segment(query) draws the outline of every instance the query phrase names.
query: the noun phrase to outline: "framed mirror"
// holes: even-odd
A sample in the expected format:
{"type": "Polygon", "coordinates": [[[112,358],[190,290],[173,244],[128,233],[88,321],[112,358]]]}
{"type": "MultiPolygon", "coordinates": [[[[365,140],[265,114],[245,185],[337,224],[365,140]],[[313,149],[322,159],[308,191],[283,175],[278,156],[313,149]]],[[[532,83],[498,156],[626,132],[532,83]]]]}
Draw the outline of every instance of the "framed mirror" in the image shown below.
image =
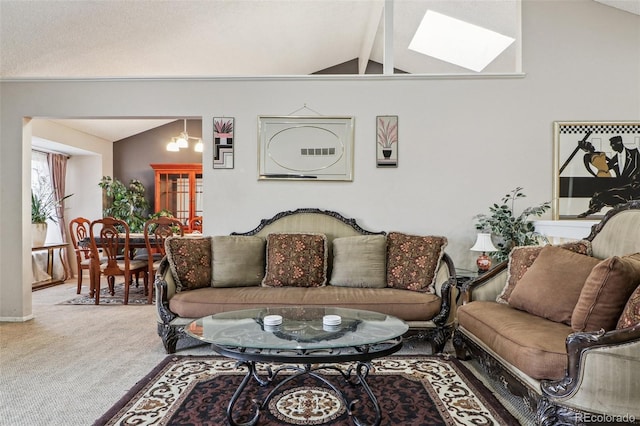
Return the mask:
{"type": "Polygon", "coordinates": [[[353,145],[354,117],[306,116],[258,116],[259,130],[259,179],[353,181],[353,145]]]}

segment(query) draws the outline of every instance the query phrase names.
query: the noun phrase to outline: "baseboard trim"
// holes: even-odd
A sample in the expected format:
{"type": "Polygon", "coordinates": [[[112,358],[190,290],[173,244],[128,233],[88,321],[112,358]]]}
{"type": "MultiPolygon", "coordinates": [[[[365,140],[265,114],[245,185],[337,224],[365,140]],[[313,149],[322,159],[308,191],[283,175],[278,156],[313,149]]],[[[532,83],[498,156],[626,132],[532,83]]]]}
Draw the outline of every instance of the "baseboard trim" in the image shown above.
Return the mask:
{"type": "Polygon", "coordinates": [[[30,313],[30,315],[22,317],[0,317],[0,322],[25,322],[34,319],[34,315],[30,313]]]}

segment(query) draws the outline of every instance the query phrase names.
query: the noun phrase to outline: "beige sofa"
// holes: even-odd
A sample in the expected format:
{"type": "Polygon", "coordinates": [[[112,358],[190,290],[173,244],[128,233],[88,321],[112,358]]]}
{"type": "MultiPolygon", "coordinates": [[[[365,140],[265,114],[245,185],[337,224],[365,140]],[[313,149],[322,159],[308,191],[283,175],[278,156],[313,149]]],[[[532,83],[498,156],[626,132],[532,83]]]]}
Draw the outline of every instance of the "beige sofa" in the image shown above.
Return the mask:
{"type": "Polygon", "coordinates": [[[640,421],[640,201],[633,201],[608,212],[583,243],[592,251],[593,258],[576,253],[579,242],[567,247],[521,248],[512,252],[509,260],[472,283],[463,296],[464,304],[457,309],[458,321],[453,340],[458,358],[468,359],[470,355],[477,358],[488,375],[505,385],[510,392],[520,397],[536,414],[537,423],[544,425],[566,425],[595,423],[640,421]]]}
{"type": "Polygon", "coordinates": [[[435,352],[441,352],[452,332],[456,292],[455,268],[451,259],[444,251],[447,242],[445,237],[407,235],[400,233],[371,232],[360,227],[355,220],[346,218],[338,213],[316,209],[299,209],[280,213],[263,221],[252,231],[224,236],[193,238],[169,238],[166,243],[167,255],[162,261],[155,279],[158,332],[168,354],[189,342],[183,328],[193,319],[225,311],[270,306],[303,305],[332,306],[371,310],[399,317],[409,324],[409,335],[429,340],[435,352]],[[297,257],[285,252],[299,243],[312,248],[304,262],[298,264],[297,257]],[[423,256],[410,257],[423,250],[427,250],[423,256]],[[184,265],[195,264],[190,270],[184,265]]]}

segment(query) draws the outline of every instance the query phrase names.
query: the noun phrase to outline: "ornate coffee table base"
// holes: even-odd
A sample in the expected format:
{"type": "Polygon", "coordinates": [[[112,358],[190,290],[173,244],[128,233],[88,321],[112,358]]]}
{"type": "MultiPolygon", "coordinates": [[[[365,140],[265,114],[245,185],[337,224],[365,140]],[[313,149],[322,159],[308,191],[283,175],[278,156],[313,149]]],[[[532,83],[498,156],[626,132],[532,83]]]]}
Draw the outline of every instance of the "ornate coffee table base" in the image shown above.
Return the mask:
{"type": "MultiPolygon", "coordinates": [[[[203,317],[193,321],[184,328],[188,335],[209,343],[218,354],[238,361],[237,366],[246,366],[247,373],[231,398],[226,413],[228,421],[232,426],[252,426],[257,424],[262,411],[277,405],[276,393],[280,390],[283,395],[290,391],[291,386],[284,391],[284,386],[301,376],[310,377],[330,388],[334,404],[345,404],[334,415],[342,415],[345,411],[356,426],[365,426],[365,421],[354,412],[362,400],[359,395],[349,401],[351,392],[342,392],[327,376],[342,377],[349,386],[359,385],[370,400],[361,405],[368,408],[372,404],[374,413],[367,415],[367,420],[373,420],[372,425],[378,426],[381,422],[381,408],[367,382],[372,360],[390,355],[400,350],[403,344],[402,336],[408,331],[408,324],[395,317],[377,312],[336,307],[300,306],[268,307],[225,312],[203,317]],[[273,384],[274,388],[267,392],[263,401],[257,401],[248,397],[248,384],[253,379],[261,387],[273,384]],[[243,409],[249,408],[249,414],[235,413],[245,418],[237,421],[233,420],[236,404],[241,400],[243,409]],[[259,372],[256,365],[266,365],[266,369],[259,372]],[[276,379],[281,373],[286,376],[276,383],[276,379]],[[330,374],[321,374],[321,370],[332,370],[330,374]]],[[[306,410],[308,400],[301,399],[306,410]]],[[[318,417],[329,420],[333,417],[324,417],[318,417]]]]}
{"type": "Polygon", "coordinates": [[[343,348],[327,351],[314,351],[302,350],[295,352],[265,350],[259,351],[213,345],[214,349],[222,355],[240,360],[237,366],[245,366],[248,371],[230,401],[226,412],[229,423],[233,426],[251,426],[256,425],[262,411],[266,409],[271,399],[285,385],[295,379],[305,375],[313,377],[323,383],[341,398],[352,421],[357,426],[367,426],[354,412],[355,407],[361,400],[357,398],[349,401],[343,392],[324,375],[320,374],[320,370],[330,370],[338,372],[348,385],[354,386],[360,385],[371,401],[376,417],[371,425],[378,426],[381,422],[382,413],[378,401],[368,384],[366,380],[371,368],[370,360],[386,356],[397,352],[402,346],[402,337],[390,341],[359,347],[343,348]],[[235,405],[252,378],[262,387],[269,385],[275,380],[280,373],[288,370],[297,372],[281,380],[267,395],[263,401],[255,401],[255,412],[251,418],[245,421],[233,419],[235,405]],[[261,375],[256,368],[257,364],[270,363],[289,363],[274,369],[267,365],[265,374],[261,375]],[[345,370],[334,364],[356,361],[354,365],[345,370]]]}
{"type": "Polygon", "coordinates": [[[305,364],[303,368],[292,365],[286,365],[278,368],[274,371],[268,366],[266,378],[261,378],[256,368],[256,361],[240,361],[237,366],[246,366],[249,370],[230,401],[227,410],[227,416],[229,423],[233,426],[252,426],[257,424],[260,414],[268,405],[272,397],[284,386],[291,381],[303,375],[312,376],[323,383],[340,396],[354,424],[358,426],[366,426],[354,413],[354,407],[361,400],[357,399],[349,401],[341,390],[324,376],[318,373],[319,370],[333,370],[339,372],[348,384],[355,385],[360,384],[372,403],[376,416],[372,425],[379,425],[381,421],[381,410],[376,398],[365,380],[371,367],[370,362],[359,362],[354,366],[345,371],[338,367],[330,365],[323,365],[311,368],[311,364],[305,364]],[[256,409],[252,418],[245,422],[239,422],[233,419],[234,406],[252,377],[262,386],[270,385],[280,372],[286,370],[298,371],[278,383],[268,394],[263,401],[254,401],[256,409]]]}

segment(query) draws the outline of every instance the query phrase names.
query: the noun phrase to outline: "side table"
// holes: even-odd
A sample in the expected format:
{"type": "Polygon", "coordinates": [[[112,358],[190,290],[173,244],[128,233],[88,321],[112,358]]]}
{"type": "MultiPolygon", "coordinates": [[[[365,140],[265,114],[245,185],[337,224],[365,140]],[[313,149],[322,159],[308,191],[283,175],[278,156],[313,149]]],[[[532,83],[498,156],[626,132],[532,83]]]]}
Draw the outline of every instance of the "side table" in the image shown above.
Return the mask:
{"type": "Polygon", "coordinates": [[[47,273],[51,278],[51,279],[32,284],[32,289],[38,289],[51,286],[62,283],[67,279],[66,273],[67,267],[63,254],[63,250],[65,250],[69,243],[57,243],[55,244],[47,244],[37,247],[32,247],[32,252],[47,251],[47,273]],[[55,257],[54,254],[54,250],[58,250],[58,256],[63,268],[63,276],[57,279],[53,277],[53,265],[55,257]]]}
{"type": "Polygon", "coordinates": [[[458,290],[458,294],[456,298],[456,305],[460,302],[461,295],[466,292],[468,287],[480,274],[477,270],[473,270],[461,268],[456,268],[456,286],[458,290]]]}

